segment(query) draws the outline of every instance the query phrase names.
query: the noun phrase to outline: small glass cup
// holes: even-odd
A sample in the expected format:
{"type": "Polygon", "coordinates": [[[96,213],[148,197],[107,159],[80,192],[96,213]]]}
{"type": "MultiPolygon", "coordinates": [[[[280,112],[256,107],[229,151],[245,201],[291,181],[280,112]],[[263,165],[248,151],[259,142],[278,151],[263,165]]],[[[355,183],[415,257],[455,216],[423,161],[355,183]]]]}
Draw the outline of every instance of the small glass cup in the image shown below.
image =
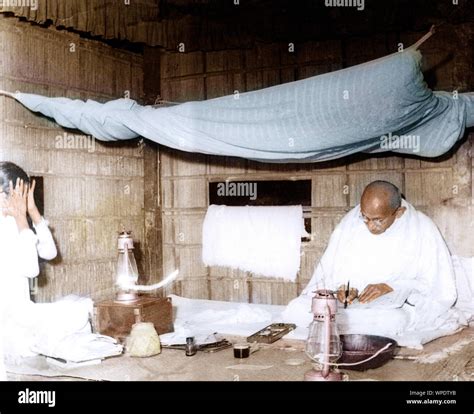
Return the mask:
{"type": "Polygon", "coordinates": [[[248,358],[250,354],[250,344],[246,343],[238,343],[233,346],[234,356],[234,358],[242,359],[244,358],[248,358]]]}
{"type": "Polygon", "coordinates": [[[188,337],[186,338],[185,355],[188,356],[192,356],[196,354],[197,352],[197,348],[194,337],[188,337]]]}

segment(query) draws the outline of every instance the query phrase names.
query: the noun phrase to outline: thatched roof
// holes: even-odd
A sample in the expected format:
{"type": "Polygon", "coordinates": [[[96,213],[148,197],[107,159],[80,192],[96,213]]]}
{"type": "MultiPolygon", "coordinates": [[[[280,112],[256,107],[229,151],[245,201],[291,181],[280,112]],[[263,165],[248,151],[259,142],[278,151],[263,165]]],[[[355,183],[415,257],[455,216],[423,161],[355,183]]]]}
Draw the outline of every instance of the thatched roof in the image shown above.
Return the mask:
{"type": "MultiPolygon", "coordinates": [[[[212,50],[249,47],[256,41],[270,42],[279,41],[301,41],[343,37],[349,35],[365,35],[394,31],[427,30],[433,23],[474,21],[474,2],[460,0],[458,6],[448,2],[433,2],[429,0],[365,0],[364,10],[359,11],[354,7],[325,7],[325,1],[305,0],[240,0],[237,6],[232,0],[88,0],[12,0],[10,4],[27,5],[23,7],[1,7],[0,11],[9,12],[30,21],[86,33],[106,39],[115,39],[172,49],[176,49],[181,42],[187,50],[212,50]],[[37,10],[27,6],[37,4],[37,10]]],[[[357,4],[356,0],[346,2],[357,4]]]]}

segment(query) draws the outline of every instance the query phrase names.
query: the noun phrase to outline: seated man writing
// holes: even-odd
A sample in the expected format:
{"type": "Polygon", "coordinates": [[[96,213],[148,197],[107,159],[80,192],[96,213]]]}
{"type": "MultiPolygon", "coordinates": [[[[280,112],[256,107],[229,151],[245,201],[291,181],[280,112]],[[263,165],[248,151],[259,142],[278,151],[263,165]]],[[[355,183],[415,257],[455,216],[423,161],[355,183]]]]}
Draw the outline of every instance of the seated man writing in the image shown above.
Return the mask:
{"type": "MultiPolygon", "coordinates": [[[[346,325],[342,333],[376,334],[396,337],[412,332],[425,332],[425,339],[438,329],[455,329],[458,325],[459,314],[452,307],[457,298],[454,273],[450,253],[438,229],[432,220],[402,199],[399,189],[393,184],[383,181],[374,181],[365,188],[360,203],[345,216],[333,232],[328,246],[309,283],[300,296],[289,304],[283,315],[285,319],[304,326],[311,321],[310,304],[314,290],[323,288],[337,290],[337,297],[341,303],[347,302],[347,309],[340,314],[339,321],[346,325]],[[402,302],[407,301],[396,309],[371,308],[371,302],[389,293],[406,295],[402,302]],[[356,298],[360,304],[369,304],[363,308],[352,305],[356,298]],[[350,290],[345,289],[350,281],[350,290]]],[[[420,343],[428,341],[420,336],[420,343]]]]}

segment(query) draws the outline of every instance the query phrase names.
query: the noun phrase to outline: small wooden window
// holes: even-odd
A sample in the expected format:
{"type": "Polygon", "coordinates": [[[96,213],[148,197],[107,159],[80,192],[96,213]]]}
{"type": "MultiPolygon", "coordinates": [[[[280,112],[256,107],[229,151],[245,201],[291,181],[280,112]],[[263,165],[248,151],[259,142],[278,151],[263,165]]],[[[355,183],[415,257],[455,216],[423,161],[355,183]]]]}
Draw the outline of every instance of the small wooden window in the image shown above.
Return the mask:
{"type": "Polygon", "coordinates": [[[35,180],[36,181],[35,192],[34,194],[35,198],[35,202],[41,215],[44,215],[44,181],[43,177],[39,176],[30,176],[31,181],[35,180]]]}

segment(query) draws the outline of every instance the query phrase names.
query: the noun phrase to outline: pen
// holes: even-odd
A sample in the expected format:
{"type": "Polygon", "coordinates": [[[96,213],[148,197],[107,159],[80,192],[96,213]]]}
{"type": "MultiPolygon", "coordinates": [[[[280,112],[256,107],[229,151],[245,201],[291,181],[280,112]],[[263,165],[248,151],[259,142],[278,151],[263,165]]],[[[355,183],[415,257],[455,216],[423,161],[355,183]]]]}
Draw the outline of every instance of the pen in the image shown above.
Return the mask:
{"type": "Polygon", "coordinates": [[[348,281],[345,293],[344,308],[345,310],[347,307],[347,300],[349,295],[349,291],[350,281],[348,281]]]}

